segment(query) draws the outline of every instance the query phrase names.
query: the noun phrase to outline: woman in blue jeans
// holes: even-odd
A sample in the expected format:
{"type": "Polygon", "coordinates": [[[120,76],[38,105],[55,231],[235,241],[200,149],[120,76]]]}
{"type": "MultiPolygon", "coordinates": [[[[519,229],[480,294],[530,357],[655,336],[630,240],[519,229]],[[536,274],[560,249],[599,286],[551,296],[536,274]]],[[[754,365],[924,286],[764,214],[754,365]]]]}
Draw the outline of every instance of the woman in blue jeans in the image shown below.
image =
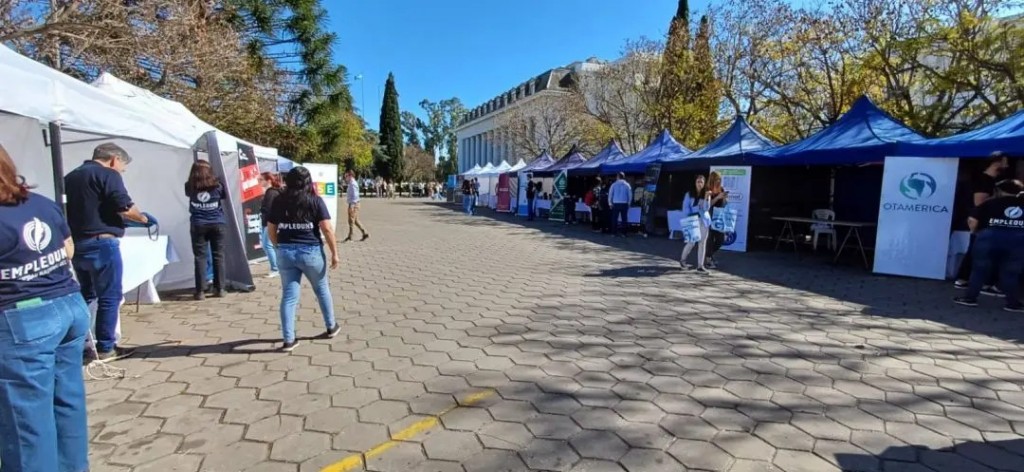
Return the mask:
{"type": "Polygon", "coordinates": [[[5,472],[83,472],[88,470],[88,440],[82,358],[86,336],[90,326],[90,314],[76,282],[72,279],[70,261],[74,251],[69,229],[58,205],[43,196],[30,192],[7,153],[0,146],[0,468],[5,472]]]}
{"type": "Polygon", "coordinates": [[[333,302],[328,283],[327,272],[328,263],[323,248],[325,240],[331,255],[329,265],[331,269],[336,269],[340,263],[334,231],[328,209],[324,201],[316,195],[310,173],[303,167],[295,167],[284,177],[286,189],[275,199],[268,218],[268,232],[271,240],[276,248],[283,289],[280,312],[283,335],[283,351],[290,352],[299,344],[295,334],[295,311],[299,300],[301,279],[303,275],[309,280],[320,305],[326,329],[325,337],[333,339],[341,330],[335,319],[333,302]]]}
{"type": "Polygon", "coordinates": [[[268,259],[270,271],[266,277],[273,278],[279,276],[279,268],[277,258],[276,249],[273,242],[271,242],[267,228],[270,211],[277,196],[281,195],[282,189],[281,179],[278,174],[269,172],[263,172],[260,177],[259,181],[264,190],[264,195],[261,203],[261,207],[260,211],[262,224],[261,233],[261,244],[268,259]]]}

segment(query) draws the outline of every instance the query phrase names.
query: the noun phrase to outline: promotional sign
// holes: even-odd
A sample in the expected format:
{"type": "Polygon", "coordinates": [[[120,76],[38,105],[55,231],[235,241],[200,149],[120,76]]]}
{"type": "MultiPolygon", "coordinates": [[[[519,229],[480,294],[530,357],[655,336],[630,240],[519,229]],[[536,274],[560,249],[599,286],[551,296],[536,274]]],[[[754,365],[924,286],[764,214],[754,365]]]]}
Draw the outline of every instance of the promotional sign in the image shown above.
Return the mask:
{"type": "Polygon", "coordinates": [[[518,199],[517,216],[524,217],[529,217],[529,206],[527,198],[527,185],[532,179],[532,173],[526,172],[520,172],[518,175],[518,199]]]}
{"type": "Polygon", "coordinates": [[[261,242],[262,219],[260,213],[260,208],[262,204],[263,189],[259,183],[260,168],[252,146],[238,143],[238,162],[240,178],[241,195],[244,230],[244,241],[247,260],[252,261],[266,257],[261,242]]]}
{"type": "Polygon", "coordinates": [[[874,272],[879,273],[941,280],[945,278],[952,213],[959,162],[954,158],[886,157],[885,161],[881,195],[881,204],[877,230],[874,272]]]}
{"type": "Polygon", "coordinates": [[[506,174],[502,174],[498,176],[496,211],[501,212],[507,212],[511,211],[511,197],[509,176],[506,174]]]}
{"type": "Polygon", "coordinates": [[[748,166],[711,166],[709,171],[720,173],[724,190],[728,192],[728,205],[730,209],[735,210],[735,231],[725,233],[726,237],[722,249],[739,252],[745,252],[747,248],[747,239],[750,201],[749,200],[752,176],[752,168],[748,166]]]}
{"type": "Polygon", "coordinates": [[[641,208],[641,223],[645,229],[645,233],[649,234],[653,232],[654,218],[648,218],[649,212],[653,206],[661,170],[661,163],[652,163],[646,168],[644,182],[644,191],[641,208]]]}
{"type": "Polygon", "coordinates": [[[458,188],[457,177],[456,175],[448,175],[447,177],[446,194],[446,200],[451,203],[455,201],[455,196],[457,192],[458,188]]]}
{"type": "Polygon", "coordinates": [[[563,170],[555,176],[551,201],[551,207],[549,219],[555,221],[564,221],[566,216],[565,199],[565,195],[567,187],[567,172],[563,170]]]}
{"type": "Polygon", "coordinates": [[[332,223],[337,230],[338,218],[337,212],[338,204],[338,172],[337,165],[333,164],[311,164],[302,164],[310,173],[318,194],[325,202],[331,217],[332,223]]]}

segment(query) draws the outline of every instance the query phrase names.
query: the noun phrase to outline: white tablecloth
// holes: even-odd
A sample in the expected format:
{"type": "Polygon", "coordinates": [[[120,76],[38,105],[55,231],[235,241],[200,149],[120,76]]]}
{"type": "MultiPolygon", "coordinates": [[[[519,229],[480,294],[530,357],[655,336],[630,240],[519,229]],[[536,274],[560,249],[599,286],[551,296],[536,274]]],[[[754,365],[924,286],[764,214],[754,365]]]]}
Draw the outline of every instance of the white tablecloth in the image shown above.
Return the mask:
{"type": "Polygon", "coordinates": [[[551,207],[551,200],[547,199],[535,199],[535,210],[539,210],[544,209],[550,211],[551,207]]]}
{"type": "Polygon", "coordinates": [[[133,303],[136,299],[141,303],[153,304],[161,302],[157,293],[155,280],[167,264],[180,260],[170,243],[168,235],[160,235],[155,241],[150,239],[147,233],[132,229],[125,237],[120,240],[120,249],[124,268],[122,279],[123,291],[128,302],[133,303]]]}

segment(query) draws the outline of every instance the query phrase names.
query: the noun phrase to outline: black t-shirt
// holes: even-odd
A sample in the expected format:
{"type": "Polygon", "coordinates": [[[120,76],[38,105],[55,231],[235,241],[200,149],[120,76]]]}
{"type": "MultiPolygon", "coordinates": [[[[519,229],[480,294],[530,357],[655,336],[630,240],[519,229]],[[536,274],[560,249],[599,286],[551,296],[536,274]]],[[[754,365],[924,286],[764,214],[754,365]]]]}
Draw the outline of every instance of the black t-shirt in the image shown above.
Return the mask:
{"type": "Polygon", "coordinates": [[[1009,229],[1019,231],[1024,231],[1024,199],[1010,196],[991,199],[976,208],[972,214],[972,217],[978,220],[977,231],[989,228],[1009,229]]]}
{"type": "Polygon", "coordinates": [[[133,206],[133,202],[126,189],[120,173],[93,161],[86,161],[83,165],[69,173],[65,178],[65,188],[67,199],[67,222],[74,240],[79,240],[103,234],[111,234],[121,238],[124,234],[125,222],[120,214],[133,206]]]}
{"type": "Polygon", "coordinates": [[[314,198],[314,207],[312,213],[312,219],[302,219],[296,215],[295,205],[288,201],[283,197],[275,199],[270,212],[269,223],[277,224],[278,244],[322,245],[321,231],[319,225],[321,221],[327,221],[331,219],[327,206],[322,198],[314,198]]]}
{"type": "Polygon", "coordinates": [[[197,226],[226,224],[226,220],[222,203],[226,196],[225,191],[226,185],[221,181],[214,189],[203,191],[194,191],[186,182],[185,187],[185,192],[189,199],[190,223],[197,226]]]}
{"type": "Polygon", "coordinates": [[[63,243],[72,234],[57,204],[45,197],[31,192],[28,199],[20,205],[0,205],[0,311],[14,308],[18,302],[38,298],[46,300],[76,293],[79,289],[71,274],[68,256],[63,243]]]}
{"type": "Polygon", "coordinates": [[[995,194],[996,179],[983,172],[975,177],[972,183],[972,188],[971,201],[973,206],[974,193],[984,193],[990,195],[990,196],[995,194]]]}
{"type": "Polygon", "coordinates": [[[263,227],[266,227],[269,220],[270,211],[273,206],[273,202],[280,194],[282,190],[271,187],[266,190],[263,196],[260,212],[263,227]]]}
{"type": "Polygon", "coordinates": [[[463,195],[467,195],[468,196],[473,194],[473,189],[472,185],[470,181],[464,181],[462,185],[462,191],[463,195]]]}
{"type": "Polygon", "coordinates": [[[534,199],[536,195],[536,185],[532,182],[531,182],[527,184],[526,193],[527,199],[534,199]]]}

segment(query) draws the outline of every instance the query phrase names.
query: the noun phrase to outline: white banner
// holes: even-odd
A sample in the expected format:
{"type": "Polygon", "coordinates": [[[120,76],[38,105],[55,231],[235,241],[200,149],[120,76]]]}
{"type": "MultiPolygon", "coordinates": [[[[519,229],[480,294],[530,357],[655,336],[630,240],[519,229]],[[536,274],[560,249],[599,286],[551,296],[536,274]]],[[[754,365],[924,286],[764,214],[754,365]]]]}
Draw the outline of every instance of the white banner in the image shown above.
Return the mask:
{"type": "Polygon", "coordinates": [[[873,272],[941,280],[945,279],[951,220],[958,170],[958,158],[886,157],[885,161],[873,272]]]}
{"type": "Polygon", "coordinates": [[[525,217],[529,216],[528,202],[527,197],[527,187],[528,183],[532,178],[533,173],[527,172],[518,172],[518,189],[517,193],[518,197],[517,199],[518,203],[516,215],[521,217],[525,217]]]}
{"type": "Polygon", "coordinates": [[[747,248],[747,242],[752,168],[748,166],[711,166],[710,171],[719,173],[722,177],[724,189],[729,192],[728,199],[728,205],[737,211],[737,219],[735,232],[726,234],[725,242],[722,249],[730,251],[745,252],[747,248]]]}
{"type": "Polygon", "coordinates": [[[337,231],[338,221],[338,195],[339,191],[338,180],[338,169],[336,164],[316,164],[310,163],[301,165],[311,172],[310,173],[317,190],[318,195],[324,200],[328,208],[335,231],[337,231]]]}

